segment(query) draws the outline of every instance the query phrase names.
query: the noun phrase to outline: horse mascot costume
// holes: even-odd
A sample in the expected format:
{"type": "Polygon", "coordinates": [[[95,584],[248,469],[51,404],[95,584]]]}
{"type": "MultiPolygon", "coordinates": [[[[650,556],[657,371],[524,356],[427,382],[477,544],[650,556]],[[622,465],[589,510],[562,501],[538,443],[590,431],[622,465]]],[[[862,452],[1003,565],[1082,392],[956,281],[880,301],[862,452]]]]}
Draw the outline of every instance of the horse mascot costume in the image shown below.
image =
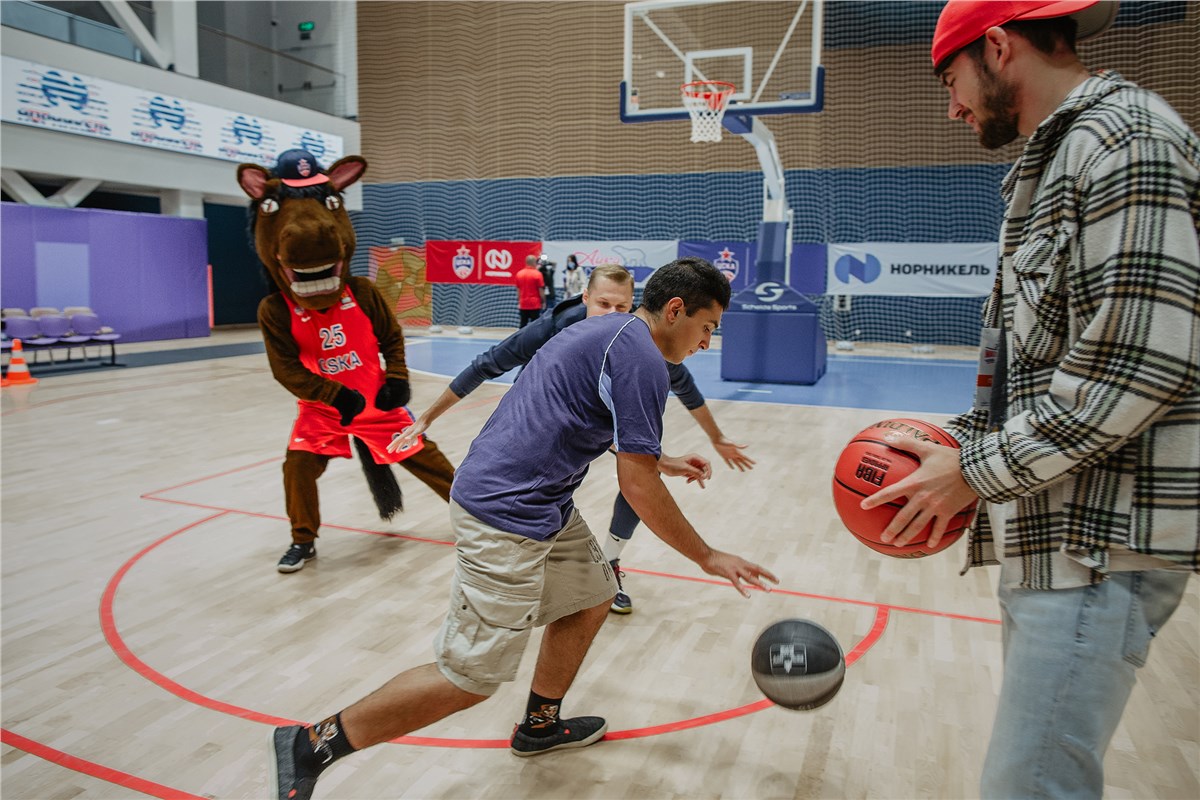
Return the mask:
{"type": "Polygon", "coordinates": [[[291,526],[292,544],[276,566],[281,573],[296,572],[315,556],[320,517],[317,483],[332,457],[351,458],[349,439],[353,440],[382,519],[389,519],[403,507],[401,491],[389,464],[399,463],[448,502],[454,469],[433,441],[426,438],[403,451],[389,454],[387,444],[413,421],[406,407],[411,395],[402,331],[382,296],[368,279],[348,275],[357,238],[342,200],[342,191],[360,179],[368,166],[362,156],[345,156],[324,171],[310,152],[290,149],[279,156],[273,172],[253,163],[238,165],[238,183],[251,200],[248,212],[251,237],[257,254],[279,289],[262,300],[257,315],[273,375],[280,384],[298,398],[298,409],[283,467],[286,507],[291,526]]]}

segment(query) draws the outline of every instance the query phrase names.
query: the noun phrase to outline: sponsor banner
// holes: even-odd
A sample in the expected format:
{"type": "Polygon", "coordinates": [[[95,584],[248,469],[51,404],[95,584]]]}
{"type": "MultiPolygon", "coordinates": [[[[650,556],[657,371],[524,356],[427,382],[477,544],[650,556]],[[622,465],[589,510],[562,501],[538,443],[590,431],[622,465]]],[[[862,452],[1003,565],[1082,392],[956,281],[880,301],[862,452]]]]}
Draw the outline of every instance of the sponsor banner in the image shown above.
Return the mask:
{"type": "Polygon", "coordinates": [[[471,284],[493,284],[514,285],[515,273],[523,268],[526,257],[530,255],[538,256],[543,250],[540,242],[465,241],[461,240],[439,241],[433,240],[426,243],[427,279],[432,283],[471,284]]]}
{"type": "Polygon", "coordinates": [[[402,326],[428,326],[432,324],[432,289],[425,276],[426,267],[423,248],[403,246],[398,247],[382,246],[370,246],[368,250],[368,276],[373,282],[402,326]]]}
{"type": "Polygon", "coordinates": [[[252,162],[271,167],[281,151],[296,147],[307,149],[326,167],[344,155],[342,137],[200,103],[154,91],[124,85],[67,70],[4,56],[0,80],[2,121],[169,151],[236,162],[252,162]]]}
{"type": "Polygon", "coordinates": [[[581,267],[588,273],[599,265],[615,263],[623,265],[633,273],[636,285],[641,286],[657,268],[675,260],[679,243],[675,240],[633,240],[629,241],[548,241],[543,244],[543,250],[557,265],[555,269],[560,281],[567,255],[574,254],[581,267]]]}
{"type": "Polygon", "coordinates": [[[683,240],[678,243],[678,257],[701,257],[713,263],[730,281],[731,290],[735,294],[749,286],[756,255],[756,244],[751,242],[683,240]]]}
{"type": "Polygon", "coordinates": [[[860,244],[828,244],[826,293],[836,295],[979,296],[988,294],[992,288],[998,262],[998,247],[996,243],[864,243],[860,244]]]}
{"type": "MultiPolygon", "coordinates": [[[[734,294],[754,285],[757,242],[683,240],[679,242],[678,257],[696,256],[708,259],[730,278],[731,288],[734,294]]],[[[824,294],[826,279],[826,244],[794,243],[792,249],[789,286],[799,292],[809,294],[824,294]]]]}
{"type": "Polygon", "coordinates": [[[767,281],[753,286],[735,295],[731,300],[729,312],[774,312],[818,314],[819,310],[816,304],[794,289],[779,282],[767,281]]]}

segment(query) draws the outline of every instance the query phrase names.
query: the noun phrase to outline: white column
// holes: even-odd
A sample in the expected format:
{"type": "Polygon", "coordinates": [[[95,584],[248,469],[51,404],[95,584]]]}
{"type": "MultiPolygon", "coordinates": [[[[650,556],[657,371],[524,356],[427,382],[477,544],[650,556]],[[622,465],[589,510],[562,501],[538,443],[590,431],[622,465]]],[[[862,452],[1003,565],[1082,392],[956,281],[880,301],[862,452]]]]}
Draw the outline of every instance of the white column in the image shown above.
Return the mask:
{"type": "Polygon", "coordinates": [[[351,119],[358,119],[358,56],[357,33],[357,3],[351,2],[335,3],[333,10],[337,31],[334,55],[334,70],[342,76],[338,79],[342,82],[336,95],[339,115],[351,119]]]}
{"type": "Polygon", "coordinates": [[[161,214],[166,215],[187,218],[195,218],[200,219],[204,218],[203,195],[198,192],[178,190],[162,190],[160,194],[161,214]]]}
{"type": "Polygon", "coordinates": [[[195,77],[199,75],[199,56],[196,1],[192,0],[171,0],[167,2],[156,0],[153,4],[156,22],[156,38],[165,51],[169,54],[176,72],[195,77]]]}

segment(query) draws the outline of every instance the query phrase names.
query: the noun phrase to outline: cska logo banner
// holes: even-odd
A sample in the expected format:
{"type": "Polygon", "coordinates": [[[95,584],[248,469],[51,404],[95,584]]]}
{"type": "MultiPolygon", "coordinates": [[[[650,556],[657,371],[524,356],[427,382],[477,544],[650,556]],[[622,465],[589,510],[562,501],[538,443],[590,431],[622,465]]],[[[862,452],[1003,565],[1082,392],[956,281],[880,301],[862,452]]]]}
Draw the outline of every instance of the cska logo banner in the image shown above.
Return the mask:
{"type": "Polygon", "coordinates": [[[732,292],[736,293],[751,285],[750,276],[756,249],[754,242],[727,241],[685,240],[679,242],[678,253],[679,257],[694,256],[708,260],[721,271],[730,282],[732,292]]]}
{"type": "Polygon", "coordinates": [[[454,256],[452,262],[452,268],[455,276],[462,280],[466,280],[472,277],[475,271],[475,258],[471,255],[468,247],[464,245],[459,247],[454,256]]]}
{"type": "Polygon", "coordinates": [[[426,244],[427,280],[431,283],[513,285],[516,273],[524,267],[526,257],[540,255],[543,245],[539,242],[513,242],[453,240],[447,241],[430,240],[426,244]]]}
{"type": "Polygon", "coordinates": [[[740,265],[738,260],[734,256],[734,252],[727,246],[717,253],[717,257],[712,262],[731,283],[738,277],[740,265]]]}

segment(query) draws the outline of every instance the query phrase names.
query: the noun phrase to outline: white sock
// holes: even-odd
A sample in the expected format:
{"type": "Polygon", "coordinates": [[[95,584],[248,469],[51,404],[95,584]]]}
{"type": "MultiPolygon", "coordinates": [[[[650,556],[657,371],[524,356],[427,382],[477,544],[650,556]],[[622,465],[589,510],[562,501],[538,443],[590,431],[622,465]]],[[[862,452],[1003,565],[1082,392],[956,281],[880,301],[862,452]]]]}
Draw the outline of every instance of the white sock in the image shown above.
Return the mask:
{"type": "Polygon", "coordinates": [[[610,562],[619,559],[621,553],[629,540],[621,539],[610,534],[605,539],[602,548],[602,552],[605,559],[610,562]]]}

